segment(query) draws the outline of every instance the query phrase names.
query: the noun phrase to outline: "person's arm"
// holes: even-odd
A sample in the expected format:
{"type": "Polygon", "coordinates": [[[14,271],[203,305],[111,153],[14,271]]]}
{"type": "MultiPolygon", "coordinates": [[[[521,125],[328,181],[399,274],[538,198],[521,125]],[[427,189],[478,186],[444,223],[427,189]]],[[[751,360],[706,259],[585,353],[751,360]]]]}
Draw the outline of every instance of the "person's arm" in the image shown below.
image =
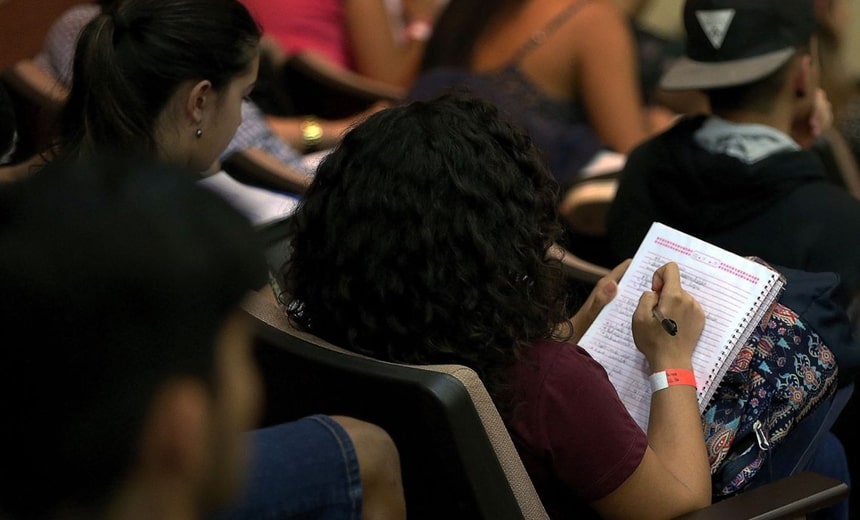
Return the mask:
{"type": "MultiPolygon", "coordinates": [[[[387,102],[381,101],[376,103],[369,108],[353,116],[336,120],[314,119],[314,124],[318,125],[321,134],[314,146],[318,149],[327,149],[336,146],[345,132],[374,113],[391,105],[387,102]]],[[[266,115],[266,121],[278,137],[298,150],[307,151],[307,141],[304,127],[308,122],[308,118],[266,115]]]]}
{"type": "Polygon", "coordinates": [[[576,67],[574,75],[579,86],[577,94],[588,113],[589,123],[601,140],[614,151],[625,154],[651,134],[639,88],[635,46],[627,18],[615,6],[600,2],[594,2],[583,8],[574,21],[575,52],[574,61],[576,67]]]}
{"type": "Polygon", "coordinates": [[[242,121],[231,141],[220,157],[220,161],[228,166],[228,170],[233,167],[246,177],[259,181],[271,187],[292,191],[298,193],[303,193],[312,179],[300,168],[301,157],[299,152],[281,139],[267,121],[266,117],[252,101],[242,101],[242,121]]]}
{"type": "Polygon", "coordinates": [[[41,68],[32,59],[25,59],[16,63],[4,73],[4,77],[17,92],[21,92],[31,101],[48,110],[59,111],[67,100],[69,92],[65,85],[41,68]]]}
{"type": "Polygon", "coordinates": [[[630,264],[632,259],[626,259],[598,281],[586,300],[570,320],[574,332],[568,341],[575,343],[579,341],[596,318],[599,313],[616,295],[618,283],[630,264]]]}
{"type": "Polygon", "coordinates": [[[413,11],[404,13],[412,19],[408,23],[418,23],[412,29],[424,27],[423,31],[407,30],[407,36],[401,44],[393,33],[384,29],[390,26],[389,15],[384,0],[345,0],[344,4],[346,23],[357,72],[374,79],[396,85],[405,87],[410,85],[417,73],[430,30],[438,14],[439,3],[434,0],[423,0],[427,7],[420,13],[416,0],[403,5],[405,10],[408,6],[413,11]]]}
{"type": "MultiPolygon", "coordinates": [[[[278,137],[296,149],[305,152],[314,151],[309,148],[305,133],[305,125],[309,124],[310,119],[300,117],[266,116],[269,125],[278,137]]],[[[342,135],[351,125],[351,120],[327,120],[315,119],[312,123],[318,125],[319,138],[314,143],[315,149],[327,149],[336,145],[342,135]]]]}
{"type": "MultiPolygon", "coordinates": [[[[709,467],[695,387],[678,385],[652,393],[648,433],[649,446],[637,469],[615,491],[590,505],[605,518],[671,518],[709,505],[711,500],[709,467]]],[[[682,289],[677,265],[670,262],[656,271],[652,285],[653,291],[643,294],[633,318],[634,341],[649,361],[652,371],[692,368],[692,353],[704,325],[704,314],[698,303],[682,289]],[[671,337],[653,316],[655,306],[678,323],[679,334],[671,337]]],[[[598,283],[584,306],[574,317],[574,338],[580,337],[603,306],[615,296],[614,286],[629,264],[626,260],[598,283]]]]}
{"type": "MultiPolygon", "coordinates": [[[[649,447],[638,468],[618,489],[593,505],[604,518],[669,518],[707,506],[711,500],[711,486],[709,466],[695,386],[674,385],[652,393],[648,432],[649,447]]],[[[633,336],[637,347],[647,357],[652,372],[673,369],[692,370],[692,354],[704,327],[704,314],[701,307],[692,296],[681,288],[679,268],[672,262],[658,269],[653,276],[652,290],[643,294],[633,316],[633,336]],[[678,335],[669,335],[654,316],[655,308],[678,323],[678,335]]]]}
{"type": "Polygon", "coordinates": [[[258,148],[246,148],[232,154],[227,161],[228,167],[233,166],[246,176],[275,188],[289,191],[299,194],[303,194],[311,182],[312,177],[293,168],[279,160],[268,152],[258,148]]]}
{"type": "Polygon", "coordinates": [[[0,184],[17,181],[26,177],[33,173],[38,167],[44,163],[44,159],[39,155],[36,155],[18,164],[6,165],[0,166],[0,184]]]}

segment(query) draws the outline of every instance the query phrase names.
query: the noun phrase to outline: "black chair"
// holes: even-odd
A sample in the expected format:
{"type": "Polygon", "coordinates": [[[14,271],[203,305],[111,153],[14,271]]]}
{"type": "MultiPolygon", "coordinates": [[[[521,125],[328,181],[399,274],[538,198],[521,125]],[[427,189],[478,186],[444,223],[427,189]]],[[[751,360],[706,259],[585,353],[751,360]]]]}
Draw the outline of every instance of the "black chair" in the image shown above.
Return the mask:
{"type": "Polygon", "coordinates": [[[244,308],[257,324],[255,348],[263,376],[267,402],[263,425],[275,424],[316,413],[351,416],[377,424],[386,430],[394,440],[400,453],[409,519],[467,519],[520,520],[543,519],[547,516],[497,411],[479,378],[472,370],[459,365],[416,366],[387,363],[342,350],[313,336],[294,330],[271,297],[257,295],[245,303],[244,308]]]}

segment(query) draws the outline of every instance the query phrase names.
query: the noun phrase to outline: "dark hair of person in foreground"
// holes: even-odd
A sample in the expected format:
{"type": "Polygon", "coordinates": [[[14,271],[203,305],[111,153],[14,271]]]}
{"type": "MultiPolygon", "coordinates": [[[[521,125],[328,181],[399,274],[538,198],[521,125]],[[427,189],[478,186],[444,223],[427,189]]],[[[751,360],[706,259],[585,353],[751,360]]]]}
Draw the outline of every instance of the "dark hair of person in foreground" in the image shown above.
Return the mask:
{"type": "Polygon", "coordinates": [[[0,327],[4,338],[0,356],[0,451],[0,515],[4,518],[99,518],[122,484],[143,463],[139,450],[158,395],[172,381],[184,378],[199,380],[213,399],[224,399],[215,380],[216,337],[245,294],[265,285],[266,273],[260,246],[250,224],[224,201],[196,186],[189,174],[171,168],[116,158],[73,166],[55,163],[27,180],[0,188],[0,327]]]}

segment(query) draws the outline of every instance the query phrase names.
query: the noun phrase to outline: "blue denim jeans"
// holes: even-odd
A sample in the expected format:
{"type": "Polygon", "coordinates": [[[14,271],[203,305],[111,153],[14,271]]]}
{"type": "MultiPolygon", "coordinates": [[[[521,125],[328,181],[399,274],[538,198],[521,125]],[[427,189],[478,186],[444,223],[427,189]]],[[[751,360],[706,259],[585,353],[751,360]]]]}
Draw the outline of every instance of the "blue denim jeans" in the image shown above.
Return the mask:
{"type": "MultiPolygon", "coordinates": [[[[805,469],[841,480],[852,486],[850,473],[844,448],[838,438],[833,433],[828,433],[820,442],[816,452],[805,469]]],[[[852,517],[849,508],[849,500],[846,499],[824,510],[808,515],[807,518],[817,520],[847,520],[852,517]]]]}
{"type": "Polygon", "coordinates": [[[326,415],[314,415],[295,421],[257,430],[249,434],[251,450],[250,465],[244,491],[235,504],[214,516],[209,520],[273,520],[277,519],[326,520],[360,520],[362,507],[362,492],[357,458],[351,439],[339,424],[326,415]]]}

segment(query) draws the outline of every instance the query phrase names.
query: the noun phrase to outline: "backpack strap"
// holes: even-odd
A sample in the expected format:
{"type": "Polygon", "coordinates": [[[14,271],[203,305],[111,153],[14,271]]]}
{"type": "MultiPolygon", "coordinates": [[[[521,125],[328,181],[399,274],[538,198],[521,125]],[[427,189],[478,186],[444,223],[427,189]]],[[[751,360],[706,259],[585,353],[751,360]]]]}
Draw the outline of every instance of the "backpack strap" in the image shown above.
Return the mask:
{"type": "Polygon", "coordinates": [[[542,44],[551,36],[569,19],[581,8],[590,2],[590,0],[574,0],[559,13],[552,18],[546,25],[531,35],[527,41],[516,51],[509,63],[517,66],[525,57],[542,44]]]}

